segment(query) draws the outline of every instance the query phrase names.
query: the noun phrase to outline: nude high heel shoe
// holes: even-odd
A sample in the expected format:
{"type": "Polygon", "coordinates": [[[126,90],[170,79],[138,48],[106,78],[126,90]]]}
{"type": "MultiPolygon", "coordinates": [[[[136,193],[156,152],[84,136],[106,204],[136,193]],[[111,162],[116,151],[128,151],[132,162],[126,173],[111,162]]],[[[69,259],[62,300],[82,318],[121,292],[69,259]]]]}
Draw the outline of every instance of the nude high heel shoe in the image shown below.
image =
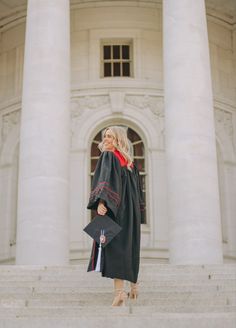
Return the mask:
{"type": "Polygon", "coordinates": [[[118,306],[122,306],[126,304],[125,303],[128,297],[127,293],[122,289],[116,289],[115,291],[115,295],[112,305],[112,307],[118,306]]]}
{"type": "Polygon", "coordinates": [[[129,295],[129,298],[136,301],[138,297],[138,283],[131,283],[130,285],[131,287],[129,295]]]}

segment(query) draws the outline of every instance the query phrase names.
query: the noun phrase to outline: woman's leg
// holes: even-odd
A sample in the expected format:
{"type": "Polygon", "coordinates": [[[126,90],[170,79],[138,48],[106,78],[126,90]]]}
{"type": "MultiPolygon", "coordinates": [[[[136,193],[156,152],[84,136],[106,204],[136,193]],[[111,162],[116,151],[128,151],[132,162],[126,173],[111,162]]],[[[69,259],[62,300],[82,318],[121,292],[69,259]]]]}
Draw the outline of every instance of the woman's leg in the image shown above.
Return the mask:
{"type": "Polygon", "coordinates": [[[138,296],[138,283],[134,283],[130,282],[130,287],[131,287],[130,291],[130,295],[129,293],[131,299],[135,299],[136,300],[138,296]]]}
{"type": "Polygon", "coordinates": [[[126,298],[127,300],[127,295],[125,291],[124,290],[124,280],[118,279],[114,279],[114,283],[115,297],[113,301],[112,306],[119,306],[124,305],[126,298]]]}
{"type": "Polygon", "coordinates": [[[118,290],[124,290],[124,280],[118,279],[115,278],[114,281],[114,287],[115,291],[118,290]]]}

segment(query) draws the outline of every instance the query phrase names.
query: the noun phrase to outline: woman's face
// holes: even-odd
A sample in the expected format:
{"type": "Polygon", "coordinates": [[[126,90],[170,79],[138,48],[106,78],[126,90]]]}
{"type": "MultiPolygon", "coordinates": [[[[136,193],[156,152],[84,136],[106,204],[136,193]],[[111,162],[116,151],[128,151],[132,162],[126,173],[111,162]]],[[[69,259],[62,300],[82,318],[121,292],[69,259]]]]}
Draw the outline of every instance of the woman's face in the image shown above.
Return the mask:
{"type": "Polygon", "coordinates": [[[105,152],[106,151],[115,151],[115,148],[113,144],[114,138],[112,135],[110,130],[109,129],[107,130],[106,131],[104,135],[103,142],[105,152]]]}

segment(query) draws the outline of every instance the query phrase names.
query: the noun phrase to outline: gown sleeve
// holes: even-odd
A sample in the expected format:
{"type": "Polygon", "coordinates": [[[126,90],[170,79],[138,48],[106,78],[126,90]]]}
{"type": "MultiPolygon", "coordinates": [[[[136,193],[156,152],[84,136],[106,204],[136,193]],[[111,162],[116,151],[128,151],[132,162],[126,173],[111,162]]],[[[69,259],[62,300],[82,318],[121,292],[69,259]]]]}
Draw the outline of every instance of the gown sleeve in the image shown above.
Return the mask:
{"type": "Polygon", "coordinates": [[[121,171],[119,163],[113,152],[108,151],[104,151],[101,155],[98,161],[92,183],[92,187],[87,208],[90,209],[97,210],[99,200],[105,201],[105,204],[108,209],[108,215],[112,217],[116,217],[118,209],[120,204],[121,196],[121,171]]]}

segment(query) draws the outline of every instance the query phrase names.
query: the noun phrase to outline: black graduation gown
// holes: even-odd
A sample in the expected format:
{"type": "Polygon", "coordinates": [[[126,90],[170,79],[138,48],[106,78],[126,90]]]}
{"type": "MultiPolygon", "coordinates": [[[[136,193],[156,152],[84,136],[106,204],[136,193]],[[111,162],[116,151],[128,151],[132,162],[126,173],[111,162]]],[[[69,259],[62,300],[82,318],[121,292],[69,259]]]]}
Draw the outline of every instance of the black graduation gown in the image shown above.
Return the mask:
{"type": "MultiPolygon", "coordinates": [[[[112,278],[121,279],[136,283],[138,278],[140,253],[140,224],[142,221],[142,216],[144,204],[142,199],[142,195],[138,170],[134,164],[132,171],[128,170],[127,166],[121,166],[121,163],[117,156],[111,151],[104,151],[99,158],[95,171],[92,184],[92,190],[87,208],[96,210],[100,199],[104,200],[105,204],[108,209],[108,215],[117,223],[122,227],[121,231],[102,251],[101,270],[102,276],[112,278]]],[[[98,251],[98,244],[94,242],[88,268],[88,272],[95,269],[98,251]]]]}

